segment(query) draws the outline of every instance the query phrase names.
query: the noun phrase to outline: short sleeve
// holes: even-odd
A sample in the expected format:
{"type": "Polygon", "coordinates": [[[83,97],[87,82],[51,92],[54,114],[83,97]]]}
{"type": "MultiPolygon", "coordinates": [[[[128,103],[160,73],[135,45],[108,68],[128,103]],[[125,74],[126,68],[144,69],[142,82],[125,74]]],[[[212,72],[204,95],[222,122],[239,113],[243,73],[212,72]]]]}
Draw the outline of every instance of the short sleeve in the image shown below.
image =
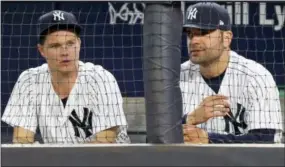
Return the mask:
{"type": "MultiPolygon", "coordinates": [[[[117,82],[115,78],[111,73],[106,70],[102,68],[96,70],[97,73],[96,73],[94,77],[96,79],[91,82],[92,86],[96,91],[95,92],[96,96],[94,106],[95,123],[94,127],[95,133],[108,129],[112,127],[119,126],[119,131],[117,136],[120,137],[127,139],[127,123],[125,115],[123,109],[123,101],[121,93],[117,82]]],[[[121,141],[123,140],[119,139],[117,140],[121,141]]]]}
{"type": "Polygon", "coordinates": [[[37,121],[35,100],[35,84],[31,73],[30,75],[28,71],[24,71],[19,77],[16,83],[15,84],[3,114],[1,119],[5,122],[13,127],[17,127],[18,126],[28,130],[32,132],[36,132],[37,125],[37,121]]]}
{"type": "Polygon", "coordinates": [[[245,117],[248,124],[248,130],[255,129],[275,129],[281,131],[283,130],[282,121],[281,104],[280,106],[279,92],[275,82],[271,74],[267,71],[264,75],[261,74],[251,78],[248,83],[248,87],[245,92],[248,96],[248,112],[245,117]]]}

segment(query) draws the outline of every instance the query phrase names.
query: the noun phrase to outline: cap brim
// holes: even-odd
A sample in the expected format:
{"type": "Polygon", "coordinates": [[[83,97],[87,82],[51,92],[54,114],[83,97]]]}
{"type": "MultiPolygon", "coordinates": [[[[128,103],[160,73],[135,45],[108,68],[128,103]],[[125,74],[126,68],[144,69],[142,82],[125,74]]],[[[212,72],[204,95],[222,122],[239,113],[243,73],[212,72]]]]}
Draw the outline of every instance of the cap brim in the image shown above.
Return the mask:
{"type": "Polygon", "coordinates": [[[185,32],[187,28],[196,28],[200,29],[213,30],[217,29],[218,28],[213,26],[209,26],[194,24],[186,24],[184,25],[183,26],[183,31],[185,32]]]}
{"type": "Polygon", "coordinates": [[[80,25],[76,24],[55,24],[53,25],[52,25],[45,29],[41,31],[39,35],[40,35],[40,36],[48,33],[50,29],[51,30],[69,30],[69,31],[73,29],[75,30],[71,32],[73,32],[78,34],[78,36],[81,32],[82,28],[80,25]]]}

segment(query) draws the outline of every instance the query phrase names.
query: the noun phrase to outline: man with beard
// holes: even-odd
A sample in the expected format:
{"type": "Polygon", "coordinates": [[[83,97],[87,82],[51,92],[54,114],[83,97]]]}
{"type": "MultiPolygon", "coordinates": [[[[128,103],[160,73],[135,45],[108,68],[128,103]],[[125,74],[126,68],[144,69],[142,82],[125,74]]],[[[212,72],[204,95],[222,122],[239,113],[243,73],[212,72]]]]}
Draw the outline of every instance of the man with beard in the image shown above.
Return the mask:
{"type": "Polygon", "coordinates": [[[257,62],[248,59],[231,50],[230,46],[233,36],[231,29],[230,19],[229,14],[225,8],[215,3],[198,3],[189,7],[186,12],[185,19],[184,30],[187,34],[187,43],[190,60],[182,64],[180,85],[183,99],[183,119],[184,123],[183,127],[185,143],[278,143],[281,141],[282,127],[282,119],[280,102],[278,89],[272,75],[267,69],[257,62]]]}

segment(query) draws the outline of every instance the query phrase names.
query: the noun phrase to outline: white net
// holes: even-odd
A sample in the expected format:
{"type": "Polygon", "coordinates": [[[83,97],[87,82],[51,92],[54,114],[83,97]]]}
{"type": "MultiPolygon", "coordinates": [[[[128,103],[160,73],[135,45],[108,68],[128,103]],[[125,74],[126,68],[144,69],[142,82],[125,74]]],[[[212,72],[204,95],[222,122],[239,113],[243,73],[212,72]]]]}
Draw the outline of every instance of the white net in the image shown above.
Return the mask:
{"type": "MultiPolygon", "coordinates": [[[[119,2],[36,2],[3,2],[2,7],[1,16],[2,20],[1,31],[2,38],[1,63],[1,110],[3,114],[14,86],[20,74],[26,69],[38,66],[45,62],[37,50],[37,19],[43,14],[50,11],[55,8],[71,12],[78,18],[79,23],[83,26],[80,59],[85,62],[90,62],[101,65],[112,73],[117,80],[120,89],[124,100],[123,106],[129,127],[128,131],[134,142],[145,142],[145,119],[142,60],[142,29],[144,16],[143,11],[145,7],[145,3],[119,2]]],[[[284,13],[285,11],[283,2],[274,3],[233,2],[223,4],[229,12],[232,20],[234,38],[231,45],[233,50],[246,57],[260,63],[266,67],[272,75],[279,89],[279,97],[282,113],[284,113],[285,66],[284,33],[284,13]]],[[[2,121],[2,143],[12,143],[12,128],[2,121]]],[[[182,63],[188,59],[187,52],[186,36],[183,36],[182,47],[182,63]]],[[[281,124],[284,119],[280,118],[276,123],[281,124]]],[[[186,10],[190,3],[185,3],[186,10]]],[[[213,125],[212,129],[217,130],[213,125]]]]}

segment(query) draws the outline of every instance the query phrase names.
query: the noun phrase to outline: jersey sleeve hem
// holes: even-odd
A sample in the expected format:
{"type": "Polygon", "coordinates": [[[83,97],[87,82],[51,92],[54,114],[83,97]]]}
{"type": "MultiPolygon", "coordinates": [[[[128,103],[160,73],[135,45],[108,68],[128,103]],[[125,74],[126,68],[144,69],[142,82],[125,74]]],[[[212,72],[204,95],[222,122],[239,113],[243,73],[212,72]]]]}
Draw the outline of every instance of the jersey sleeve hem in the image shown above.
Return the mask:
{"type": "Polygon", "coordinates": [[[16,127],[20,127],[26,130],[28,130],[34,133],[36,133],[36,126],[35,128],[31,127],[24,126],[20,123],[16,123],[9,120],[5,117],[1,117],[3,118],[1,120],[9,125],[14,128],[16,127]]]}

